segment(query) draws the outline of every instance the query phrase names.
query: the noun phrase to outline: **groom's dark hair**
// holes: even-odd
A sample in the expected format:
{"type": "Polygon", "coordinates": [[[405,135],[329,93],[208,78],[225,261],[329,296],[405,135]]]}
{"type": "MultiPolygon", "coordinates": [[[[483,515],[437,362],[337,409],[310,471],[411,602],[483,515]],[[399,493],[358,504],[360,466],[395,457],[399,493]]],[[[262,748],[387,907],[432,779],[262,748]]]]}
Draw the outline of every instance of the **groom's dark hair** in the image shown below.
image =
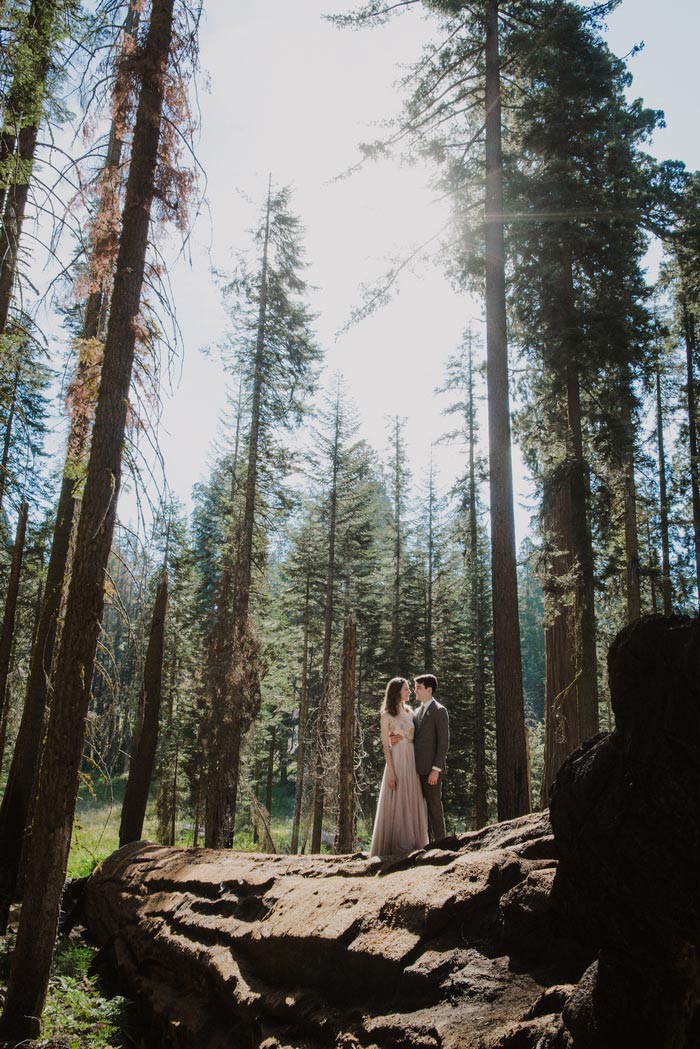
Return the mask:
{"type": "Polygon", "coordinates": [[[414,681],[423,684],[427,688],[431,688],[433,695],[436,693],[438,685],[437,678],[431,674],[422,674],[415,677],[414,681]]]}

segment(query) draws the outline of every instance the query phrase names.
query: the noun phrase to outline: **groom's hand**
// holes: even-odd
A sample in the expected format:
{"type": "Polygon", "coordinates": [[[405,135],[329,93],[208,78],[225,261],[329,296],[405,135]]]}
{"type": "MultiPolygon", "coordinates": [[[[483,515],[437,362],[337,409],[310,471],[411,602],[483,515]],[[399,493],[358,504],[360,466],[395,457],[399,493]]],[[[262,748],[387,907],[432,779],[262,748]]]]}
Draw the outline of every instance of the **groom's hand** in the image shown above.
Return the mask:
{"type": "Polygon", "coordinates": [[[428,775],[428,784],[432,786],[437,785],[439,778],[439,771],[436,769],[432,769],[428,775]]]}
{"type": "Polygon", "coordinates": [[[390,736],[390,744],[392,747],[400,742],[404,737],[400,734],[391,733],[390,736]]]}

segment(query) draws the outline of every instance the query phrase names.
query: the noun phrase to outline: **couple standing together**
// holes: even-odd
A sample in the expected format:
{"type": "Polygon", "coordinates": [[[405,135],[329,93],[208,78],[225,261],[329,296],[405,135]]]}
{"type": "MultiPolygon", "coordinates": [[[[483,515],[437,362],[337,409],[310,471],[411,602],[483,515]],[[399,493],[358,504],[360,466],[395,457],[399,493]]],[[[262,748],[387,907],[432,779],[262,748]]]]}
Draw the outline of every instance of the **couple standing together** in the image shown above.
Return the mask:
{"type": "Polygon", "coordinates": [[[420,705],[414,712],[409,705],[410,689],[407,679],[396,677],[388,683],[381,711],[381,736],[386,765],[381,786],[370,851],[370,855],[387,856],[404,854],[427,846],[429,837],[436,842],[446,836],[442,800],[442,784],[449,741],[449,725],[447,709],[434,698],[438,682],[433,674],[423,674],[415,677],[415,695],[420,705]]]}

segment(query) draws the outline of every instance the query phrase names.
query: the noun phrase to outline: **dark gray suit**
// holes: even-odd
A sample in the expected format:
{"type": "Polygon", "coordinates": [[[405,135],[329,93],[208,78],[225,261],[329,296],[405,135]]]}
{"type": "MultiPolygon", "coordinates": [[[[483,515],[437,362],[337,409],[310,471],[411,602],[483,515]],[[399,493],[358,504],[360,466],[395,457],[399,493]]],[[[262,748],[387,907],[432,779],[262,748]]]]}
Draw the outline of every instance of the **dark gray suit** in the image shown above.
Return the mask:
{"type": "Polygon", "coordinates": [[[414,723],[415,727],[414,744],[416,769],[419,775],[423,792],[427,805],[431,839],[438,841],[446,836],[442,799],[442,783],[446,766],[446,757],[449,746],[449,721],[447,709],[433,698],[424,711],[421,706],[414,714],[414,723]],[[428,784],[428,776],[433,768],[441,769],[438,783],[433,785],[428,784]]]}

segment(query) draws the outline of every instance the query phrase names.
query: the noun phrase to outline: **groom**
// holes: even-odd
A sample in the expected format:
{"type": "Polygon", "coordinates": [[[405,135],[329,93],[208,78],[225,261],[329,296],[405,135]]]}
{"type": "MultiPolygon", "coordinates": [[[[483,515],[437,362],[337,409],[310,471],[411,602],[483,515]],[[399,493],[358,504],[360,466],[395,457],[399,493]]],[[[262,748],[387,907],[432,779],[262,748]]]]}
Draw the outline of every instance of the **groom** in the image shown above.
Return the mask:
{"type": "Polygon", "coordinates": [[[414,713],[415,734],[414,739],[415,761],[427,807],[431,840],[438,841],[446,837],[442,797],[442,779],[446,765],[446,757],[449,746],[449,722],[447,710],[434,697],[438,685],[436,677],[431,674],[421,674],[414,679],[416,696],[421,705],[414,713]]]}

